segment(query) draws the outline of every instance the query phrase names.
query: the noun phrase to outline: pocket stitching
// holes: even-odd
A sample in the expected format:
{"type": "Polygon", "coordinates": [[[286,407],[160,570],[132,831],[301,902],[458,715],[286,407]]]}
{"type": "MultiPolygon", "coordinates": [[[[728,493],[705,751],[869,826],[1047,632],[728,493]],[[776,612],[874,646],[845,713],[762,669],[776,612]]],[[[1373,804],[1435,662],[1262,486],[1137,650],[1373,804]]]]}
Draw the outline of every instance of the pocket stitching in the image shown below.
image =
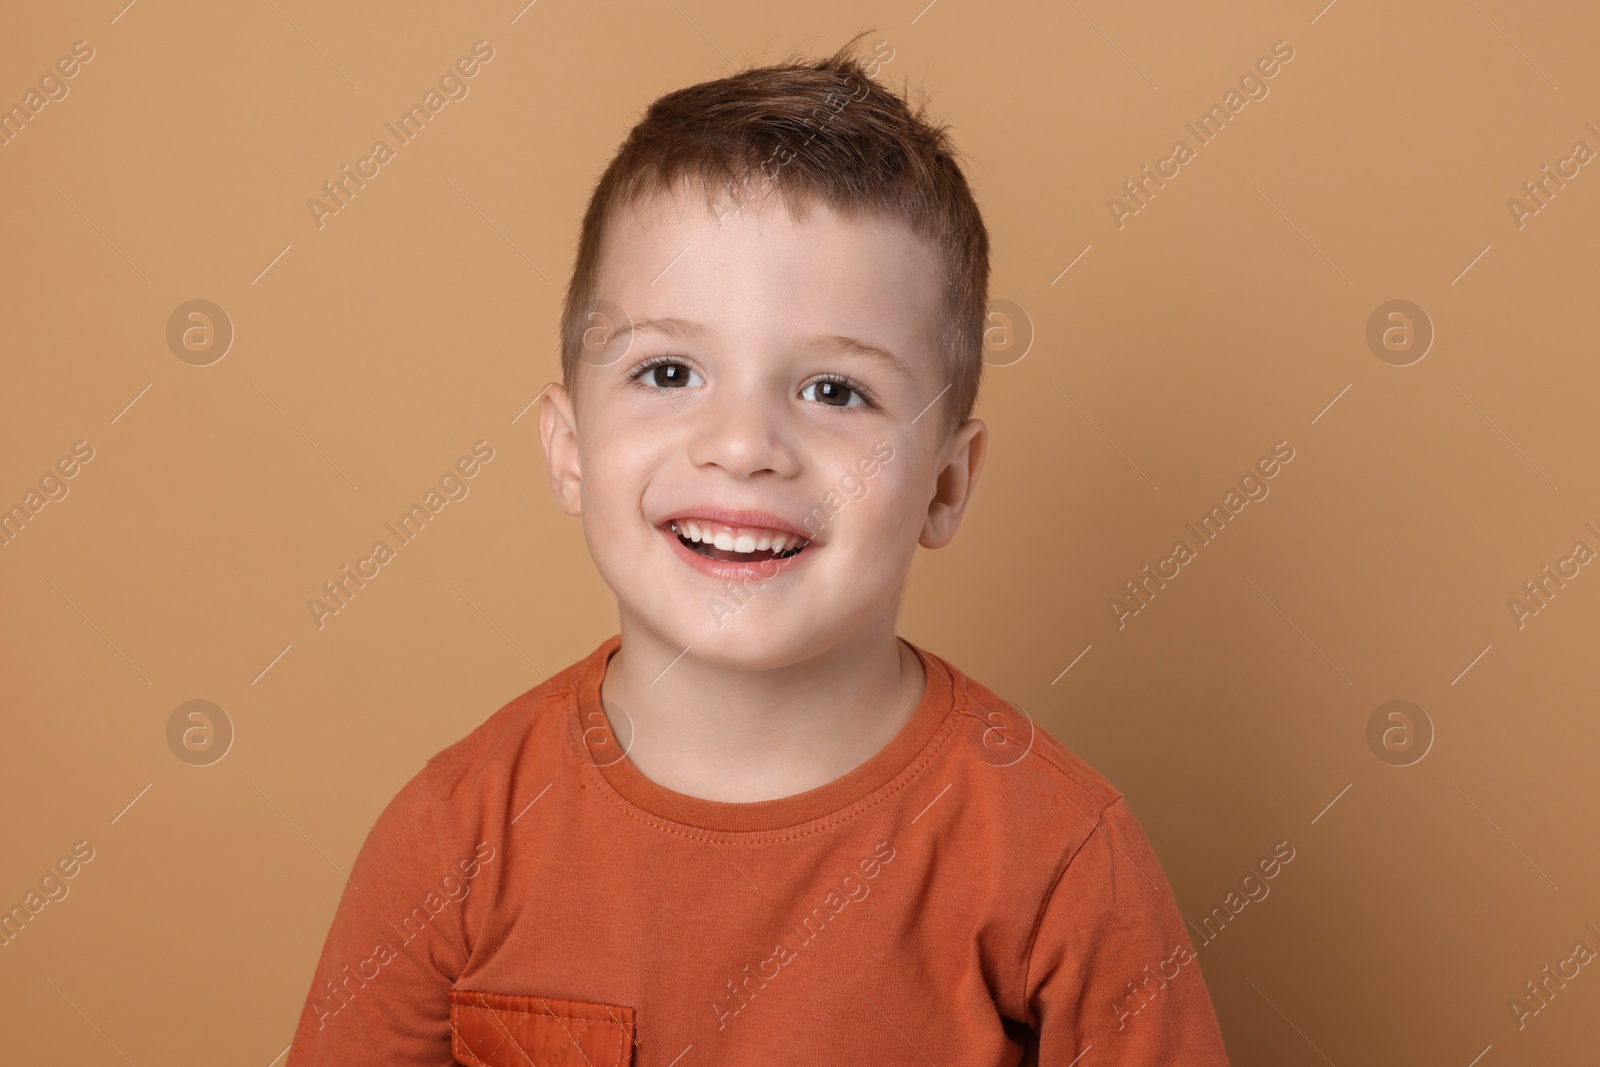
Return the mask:
{"type": "MultiPolygon", "coordinates": [[[[608,1021],[620,1028],[622,1041],[617,1060],[611,1067],[620,1067],[631,1050],[633,1026],[616,1016],[616,1005],[595,1004],[602,1010],[598,1015],[563,1014],[551,1009],[549,998],[533,997],[542,1011],[520,1011],[512,1009],[490,1007],[484,994],[452,990],[452,1000],[463,1001],[501,1029],[502,1039],[488,1054],[492,1059],[509,1040],[532,1064],[532,1059],[516,1040],[509,1028],[498,1016],[547,1017],[555,1019],[569,1039],[544,1062],[549,1063],[565,1052],[568,1047],[575,1049],[585,1062],[595,1067],[594,1062],[582,1048],[578,1039],[598,1022],[608,1021]],[[589,1024],[574,1035],[563,1020],[585,1021],[589,1024]],[[466,998],[477,997],[476,1002],[466,998]]],[[[489,1061],[467,1047],[463,1039],[462,1048],[478,1062],[479,1067],[488,1067],[489,1061]]]]}

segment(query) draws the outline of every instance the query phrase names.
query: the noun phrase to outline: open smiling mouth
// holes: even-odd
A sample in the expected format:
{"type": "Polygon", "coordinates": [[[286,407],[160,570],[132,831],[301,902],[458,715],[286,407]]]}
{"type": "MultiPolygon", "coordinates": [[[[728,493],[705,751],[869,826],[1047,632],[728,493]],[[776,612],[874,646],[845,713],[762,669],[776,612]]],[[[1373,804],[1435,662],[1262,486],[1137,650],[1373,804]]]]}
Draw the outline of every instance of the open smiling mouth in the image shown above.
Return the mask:
{"type": "Polygon", "coordinates": [[[758,527],[735,526],[723,523],[704,522],[692,519],[674,519],[666,524],[683,545],[700,556],[721,562],[748,563],[787,559],[796,556],[810,544],[809,540],[791,533],[758,527]]]}

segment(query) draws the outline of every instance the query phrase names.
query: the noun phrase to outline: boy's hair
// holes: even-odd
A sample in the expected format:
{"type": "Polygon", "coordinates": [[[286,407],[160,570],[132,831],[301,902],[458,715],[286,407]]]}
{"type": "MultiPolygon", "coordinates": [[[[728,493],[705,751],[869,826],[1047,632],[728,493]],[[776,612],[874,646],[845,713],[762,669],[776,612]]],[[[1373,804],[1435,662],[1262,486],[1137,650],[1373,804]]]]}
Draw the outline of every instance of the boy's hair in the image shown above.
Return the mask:
{"type": "Polygon", "coordinates": [[[626,206],[686,183],[705,192],[708,208],[720,218],[775,190],[796,219],[803,219],[814,199],[846,217],[881,216],[904,235],[904,229],[932,243],[940,262],[929,263],[946,280],[935,334],[946,379],[929,390],[929,398],[948,386],[942,414],[947,432],[971,417],[982,375],[988,280],[988,235],[945,126],[928,123],[925,103],[913,111],[902,96],[872,80],[872,70],[854,54],[864,30],[833,55],[810,62],[789,62],[754,68],[671,92],[657,99],[630,132],[597,183],[586,210],[561,322],[562,382],[573,389],[588,329],[618,325],[592,322],[605,227],[626,206]]]}

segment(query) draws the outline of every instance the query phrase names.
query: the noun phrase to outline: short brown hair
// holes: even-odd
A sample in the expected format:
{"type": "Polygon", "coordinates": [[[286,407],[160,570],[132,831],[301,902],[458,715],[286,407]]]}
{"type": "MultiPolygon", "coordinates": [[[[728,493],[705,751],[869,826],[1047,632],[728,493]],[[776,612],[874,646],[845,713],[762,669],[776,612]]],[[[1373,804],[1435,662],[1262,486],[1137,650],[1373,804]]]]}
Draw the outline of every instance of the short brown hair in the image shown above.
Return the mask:
{"type": "Polygon", "coordinates": [[[620,209],[685,182],[701,188],[713,213],[719,193],[728,192],[737,201],[757,183],[769,183],[796,218],[802,218],[814,198],[847,217],[874,211],[932,244],[943,262],[933,265],[946,280],[941,316],[936,328],[949,391],[943,414],[947,431],[971,417],[981,381],[988,280],[988,235],[945,126],[928,122],[925,102],[913,110],[902,96],[872,80],[878,62],[864,62],[855,54],[864,31],[827,58],[757,67],[674,91],[655,100],[629,133],[595,186],[586,211],[560,326],[563,382],[572,389],[595,307],[604,228],[620,209]]]}

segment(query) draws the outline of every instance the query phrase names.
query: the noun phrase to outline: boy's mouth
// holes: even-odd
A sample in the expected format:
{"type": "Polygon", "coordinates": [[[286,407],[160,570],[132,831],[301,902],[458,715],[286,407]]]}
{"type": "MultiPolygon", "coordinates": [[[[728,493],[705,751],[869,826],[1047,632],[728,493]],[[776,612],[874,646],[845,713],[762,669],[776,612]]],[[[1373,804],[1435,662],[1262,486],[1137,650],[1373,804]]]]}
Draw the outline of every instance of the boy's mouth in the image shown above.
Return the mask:
{"type": "Polygon", "coordinates": [[[787,559],[796,556],[810,544],[809,540],[794,533],[762,527],[744,526],[693,518],[677,518],[669,521],[667,525],[685,547],[703,557],[721,562],[748,563],[787,559]]]}

